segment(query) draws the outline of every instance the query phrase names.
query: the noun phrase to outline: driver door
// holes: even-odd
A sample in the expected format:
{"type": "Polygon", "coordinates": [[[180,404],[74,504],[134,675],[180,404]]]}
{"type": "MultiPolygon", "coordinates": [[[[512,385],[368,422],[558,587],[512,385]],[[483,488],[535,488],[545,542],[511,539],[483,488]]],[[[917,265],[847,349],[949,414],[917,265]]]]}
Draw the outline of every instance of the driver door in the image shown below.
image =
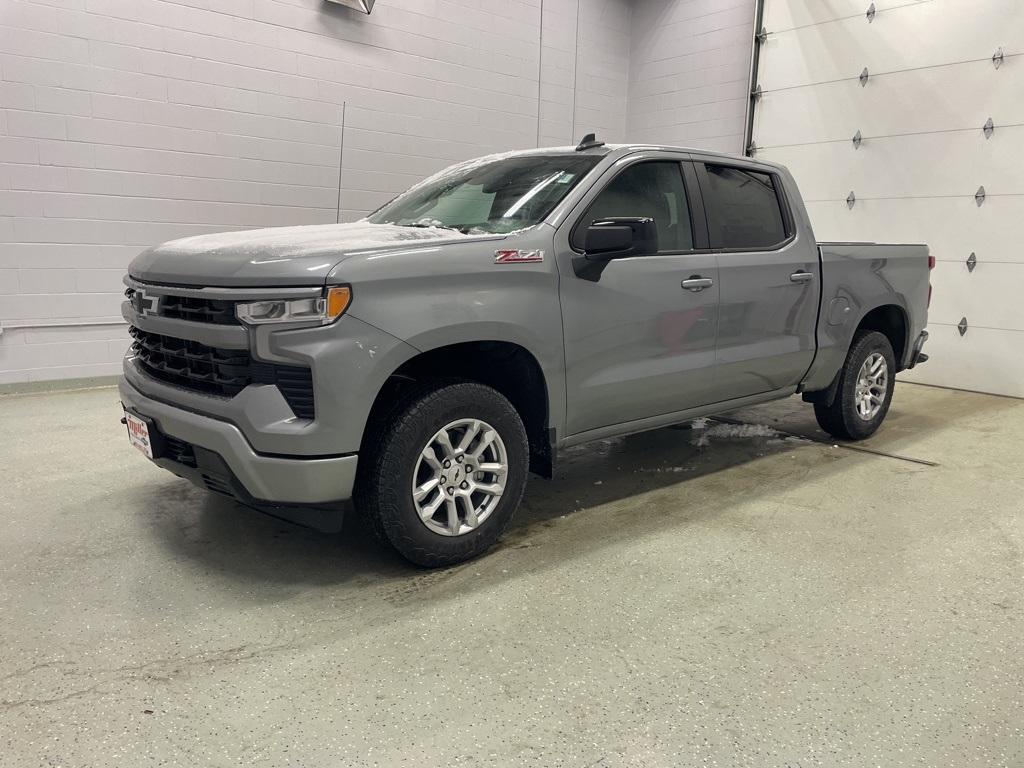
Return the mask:
{"type": "MultiPolygon", "coordinates": [[[[559,247],[560,292],[563,320],[567,391],[567,436],[671,413],[714,401],[713,385],[719,300],[718,271],[715,255],[695,249],[707,235],[702,211],[694,218],[680,157],[645,154],[616,164],[581,202],[585,212],[563,226],[570,228],[565,249],[559,247]],[[658,234],[657,252],[609,260],[597,276],[579,277],[571,263],[582,252],[588,225],[597,220],[619,217],[648,217],[654,219],[658,234]]],[[[691,168],[685,175],[696,182],[691,168]]]]}

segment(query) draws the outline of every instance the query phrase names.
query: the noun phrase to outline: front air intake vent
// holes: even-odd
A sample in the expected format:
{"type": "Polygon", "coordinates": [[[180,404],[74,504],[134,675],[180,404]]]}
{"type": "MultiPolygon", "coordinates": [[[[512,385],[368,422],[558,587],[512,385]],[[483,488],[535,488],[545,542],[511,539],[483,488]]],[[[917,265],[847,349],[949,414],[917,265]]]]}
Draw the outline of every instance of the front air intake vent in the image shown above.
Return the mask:
{"type": "Polygon", "coordinates": [[[166,458],[188,467],[195,468],[197,464],[195,453],[191,444],[169,435],[163,435],[164,445],[164,454],[166,458]]]}
{"type": "Polygon", "coordinates": [[[210,491],[227,496],[234,497],[234,494],[230,486],[225,479],[203,473],[201,476],[205,487],[210,491]]]}

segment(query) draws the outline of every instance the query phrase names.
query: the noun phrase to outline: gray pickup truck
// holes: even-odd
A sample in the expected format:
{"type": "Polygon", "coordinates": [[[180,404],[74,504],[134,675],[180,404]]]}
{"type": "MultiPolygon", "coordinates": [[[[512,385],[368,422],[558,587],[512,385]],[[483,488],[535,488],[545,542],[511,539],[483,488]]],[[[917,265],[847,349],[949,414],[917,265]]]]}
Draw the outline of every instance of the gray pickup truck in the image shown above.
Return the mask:
{"type": "Polygon", "coordinates": [[[505,153],[462,163],[426,179],[360,222],[249,231],[185,238],[147,250],[131,262],[123,311],[134,341],[125,358],[120,390],[130,441],[154,462],[197,484],[262,509],[323,521],[324,509],[338,518],[350,498],[376,535],[414,563],[431,566],[454,563],[481,553],[495,542],[520,504],[528,471],[549,477],[560,449],[802,393],[824,430],[840,439],[861,439],[875,432],[888,411],[896,373],[922,362],[932,262],[926,246],[816,242],[796,185],[784,166],[702,151],[658,146],[607,146],[589,136],[579,146],[505,153]]]}

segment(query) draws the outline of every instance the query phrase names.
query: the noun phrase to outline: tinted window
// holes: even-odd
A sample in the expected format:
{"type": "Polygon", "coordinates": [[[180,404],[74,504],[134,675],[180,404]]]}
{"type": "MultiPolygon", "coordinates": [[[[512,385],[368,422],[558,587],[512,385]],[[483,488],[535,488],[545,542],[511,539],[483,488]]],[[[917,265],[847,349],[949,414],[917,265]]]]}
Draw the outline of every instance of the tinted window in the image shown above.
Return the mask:
{"type": "Polygon", "coordinates": [[[542,220],[579,180],[600,160],[600,156],[577,154],[569,155],[528,155],[497,159],[485,158],[454,166],[412,188],[368,217],[369,222],[414,227],[446,227],[469,233],[505,233],[531,226],[542,220]]]}
{"type": "Polygon", "coordinates": [[[648,217],[654,219],[658,232],[659,253],[694,249],[688,203],[679,162],[645,162],[628,168],[615,177],[593,202],[583,218],[582,225],[574,232],[574,243],[583,244],[586,226],[596,220],[618,217],[648,217]]]}
{"type": "Polygon", "coordinates": [[[705,196],[711,246],[717,248],[767,248],[781,243],[787,237],[778,195],[771,175],[743,169],[707,164],[708,187],[705,196]]]}

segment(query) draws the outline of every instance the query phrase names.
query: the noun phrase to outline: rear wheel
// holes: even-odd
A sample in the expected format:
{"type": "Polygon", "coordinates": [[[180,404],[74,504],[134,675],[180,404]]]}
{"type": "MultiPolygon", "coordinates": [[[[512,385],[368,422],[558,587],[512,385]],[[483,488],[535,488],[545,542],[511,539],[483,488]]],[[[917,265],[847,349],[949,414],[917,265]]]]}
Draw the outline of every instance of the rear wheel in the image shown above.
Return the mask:
{"type": "Polygon", "coordinates": [[[444,566],[477,556],[494,544],[509,523],[523,495],[529,458],[526,432],[518,413],[505,397],[490,387],[474,383],[454,383],[439,386],[399,406],[384,425],[376,447],[360,461],[366,463],[356,489],[356,504],[379,536],[412,562],[426,566],[444,566]]]}
{"type": "Polygon", "coordinates": [[[855,337],[843,368],[840,373],[840,382],[832,405],[815,404],[815,415],[820,427],[834,437],[852,440],[864,439],[874,433],[882,423],[889,409],[894,388],[896,367],[891,343],[884,334],[873,331],[861,331],[855,337]]]}

